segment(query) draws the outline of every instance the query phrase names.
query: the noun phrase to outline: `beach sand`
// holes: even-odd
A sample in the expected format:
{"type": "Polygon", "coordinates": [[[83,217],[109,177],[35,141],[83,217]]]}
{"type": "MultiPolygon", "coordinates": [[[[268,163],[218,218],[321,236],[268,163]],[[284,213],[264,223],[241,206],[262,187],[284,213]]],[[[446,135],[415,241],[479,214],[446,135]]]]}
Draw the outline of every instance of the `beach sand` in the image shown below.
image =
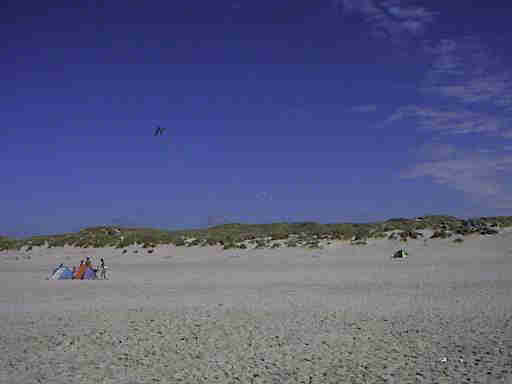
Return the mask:
{"type": "Polygon", "coordinates": [[[467,236],[462,244],[453,244],[453,239],[411,240],[405,245],[410,255],[406,260],[391,260],[390,256],[405,244],[389,240],[370,240],[367,246],[356,246],[338,241],[320,251],[295,248],[224,251],[216,247],[190,247],[158,246],[152,254],[132,245],[124,255],[119,249],[35,248],[30,251],[0,251],[0,383],[414,383],[512,383],[512,230],[503,231],[497,236],[467,236]],[[75,265],[87,255],[96,261],[103,257],[113,273],[108,281],[57,281],[45,280],[57,264],[75,265]]]}

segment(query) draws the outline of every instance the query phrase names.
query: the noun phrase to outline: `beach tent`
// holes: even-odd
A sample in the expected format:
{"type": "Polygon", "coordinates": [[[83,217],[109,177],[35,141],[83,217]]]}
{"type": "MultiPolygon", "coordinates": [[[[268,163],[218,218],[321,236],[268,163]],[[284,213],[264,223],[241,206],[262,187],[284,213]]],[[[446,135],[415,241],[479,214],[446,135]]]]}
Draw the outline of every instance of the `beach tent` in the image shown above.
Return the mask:
{"type": "Polygon", "coordinates": [[[408,255],[407,251],[405,249],[401,249],[396,252],[395,253],[392,257],[393,259],[402,258],[406,258],[408,255]]]}
{"type": "Polygon", "coordinates": [[[64,266],[62,263],[60,264],[53,270],[51,275],[53,276],[58,270],[64,266]]]}
{"type": "Polygon", "coordinates": [[[76,279],[83,279],[84,277],[84,275],[88,268],[87,265],[83,264],[79,264],[81,265],[76,269],[74,277],[76,279]]]}
{"type": "Polygon", "coordinates": [[[73,277],[72,271],[69,267],[63,266],[59,266],[59,268],[57,268],[49,279],[52,280],[61,280],[72,279],[73,277]]]}
{"type": "Polygon", "coordinates": [[[96,279],[96,275],[95,271],[91,268],[87,268],[83,276],[83,279],[88,279],[86,280],[92,279],[96,279]]]}

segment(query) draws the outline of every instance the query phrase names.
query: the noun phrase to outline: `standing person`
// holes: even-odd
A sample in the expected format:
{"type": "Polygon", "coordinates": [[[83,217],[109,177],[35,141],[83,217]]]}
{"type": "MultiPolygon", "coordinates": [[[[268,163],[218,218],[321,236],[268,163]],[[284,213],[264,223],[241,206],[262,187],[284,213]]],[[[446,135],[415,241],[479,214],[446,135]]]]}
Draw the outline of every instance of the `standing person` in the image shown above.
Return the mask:
{"type": "Polygon", "coordinates": [[[101,258],[100,263],[100,275],[102,279],[106,279],[106,268],[105,263],[103,258],[101,258]]]}
{"type": "Polygon", "coordinates": [[[84,261],[83,258],[80,262],[79,266],[75,270],[74,279],[80,279],[80,272],[82,268],[83,263],[84,265],[84,261]]]}

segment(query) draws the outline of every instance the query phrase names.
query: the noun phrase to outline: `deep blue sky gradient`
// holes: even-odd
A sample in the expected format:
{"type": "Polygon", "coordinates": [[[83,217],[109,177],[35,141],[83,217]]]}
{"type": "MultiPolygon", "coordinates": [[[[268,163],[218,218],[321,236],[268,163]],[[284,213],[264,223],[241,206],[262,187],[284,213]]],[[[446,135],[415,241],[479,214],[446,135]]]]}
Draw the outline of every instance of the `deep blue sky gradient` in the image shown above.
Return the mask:
{"type": "MultiPolygon", "coordinates": [[[[512,36],[505,8],[475,9],[436,2],[423,4],[436,13],[435,23],[419,35],[401,33],[399,37],[386,25],[382,34],[374,34],[374,21],[363,12],[350,12],[343,0],[336,6],[332,1],[238,1],[159,1],[6,1],[0,10],[0,114],[2,118],[0,153],[2,172],[0,211],[0,234],[23,235],[72,231],[89,225],[116,224],[171,228],[196,227],[228,221],[256,222],[313,220],[325,222],[382,220],[391,217],[441,213],[463,216],[512,214],[510,207],[493,205],[493,199],[472,194],[466,182],[462,189],[431,177],[403,178],[402,171],[435,158],[424,159],[421,149],[442,143],[456,148],[466,160],[480,148],[501,148],[512,143],[511,138],[474,133],[453,136],[419,128],[412,120],[386,121],[403,106],[430,103],[447,106],[446,100],[420,92],[438,56],[429,51],[443,40],[477,36],[487,55],[498,61],[497,72],[511,63],[506,54],[506,37],[512,36]],[[162,137],[153,137],[154,123],[168,128],[162,137]]],[[[484,111],[503,118],[502,104],[495,108],[486,104],[484,111]]],[[[506,189],[511,185],[500,173],[498,182],[506,189]]]]}

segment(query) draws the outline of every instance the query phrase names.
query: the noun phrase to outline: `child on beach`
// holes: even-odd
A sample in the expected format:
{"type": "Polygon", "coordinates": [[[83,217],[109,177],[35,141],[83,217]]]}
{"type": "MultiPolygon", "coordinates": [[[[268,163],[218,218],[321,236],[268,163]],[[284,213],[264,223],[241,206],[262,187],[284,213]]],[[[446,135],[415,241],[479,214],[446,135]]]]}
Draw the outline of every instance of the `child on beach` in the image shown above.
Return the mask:
{"type": "Polygon", "coordinates": [[[103,258],[101,258],[100,263],[99,270],[100,268],[100,278],[102,279],[106,279],[106,268],[105,263],[103,258]]]}

